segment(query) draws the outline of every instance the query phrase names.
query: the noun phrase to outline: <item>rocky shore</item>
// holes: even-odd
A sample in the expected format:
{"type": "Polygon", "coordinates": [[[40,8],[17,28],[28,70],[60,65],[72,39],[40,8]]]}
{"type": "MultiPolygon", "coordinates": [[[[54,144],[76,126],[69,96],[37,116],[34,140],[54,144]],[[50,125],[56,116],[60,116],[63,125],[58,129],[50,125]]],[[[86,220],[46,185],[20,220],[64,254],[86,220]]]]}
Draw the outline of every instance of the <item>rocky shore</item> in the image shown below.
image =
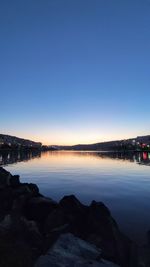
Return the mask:
{"type": "Polygon", "coordinates": [[[18,267],[83,267],[87,266],[100,267],[113,267],[117,266],[124,267],[135,267],[150,266],[149,256],[150,250],[148,243],[144,248],[140,248],[124,234],[120,231],[118,226],[107,207],[101,202],[92,201],[88,207],[84,205],[73,195],[63,197],[58,203],[51,199],[47,198],[40,194],[37,185],[29,183],[21,183],[18,175],[12,175],[4,169],[0,167],[0,267],[7,267],[13,266],[18,267]]]}

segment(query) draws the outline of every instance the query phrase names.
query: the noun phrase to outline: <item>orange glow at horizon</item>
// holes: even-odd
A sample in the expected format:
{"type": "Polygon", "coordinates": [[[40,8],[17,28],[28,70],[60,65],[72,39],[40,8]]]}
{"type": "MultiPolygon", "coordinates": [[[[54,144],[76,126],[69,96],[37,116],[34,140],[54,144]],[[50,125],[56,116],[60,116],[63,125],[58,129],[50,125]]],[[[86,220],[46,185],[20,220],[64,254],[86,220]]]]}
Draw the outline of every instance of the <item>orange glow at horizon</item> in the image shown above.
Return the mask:
{"type": "Polygon", "coordinates": [[[3,134],[8,134],[14,136],[20,137],[21,138],[28,139],[33,141],[40,142],[44,145],[66,145],[72,146],[70,145],[85,144],[91,144],[109,141],[121,140],[125,139],[134,138],[138,136],[139,135],[146,135],[146,132],[130,132],[130,131],[129,127],[126,131],[123,129],[118,127],[118,129],[111,128],[104,129],[100,129],[92,127],[87,127],[71,130],[67,130],[63,128],[54,129],[44,128],[44,127],[40,129],[35,127],[36,128],[30,128],[16,131],[8,131],[3,134]]]}
{"type": "Polygon", "coordinates": [[[38,142],[42,142],[43,145],[57,145],[70,146],[80,144],[91,144],[103,142],[119,140],[128,139],[128,138],[137,137],[135,136],[122,136],[120,135],[116,136],[112,135],[105,136],[105,138],[101,136],[94,137],[94,135],[92,136],[87,136],[89,135],[79,137],[67,136],[58,136],[58,133],[57,136],[52,136],[48,137],[44,136],[28,136],[28,139],[38,142]]]}

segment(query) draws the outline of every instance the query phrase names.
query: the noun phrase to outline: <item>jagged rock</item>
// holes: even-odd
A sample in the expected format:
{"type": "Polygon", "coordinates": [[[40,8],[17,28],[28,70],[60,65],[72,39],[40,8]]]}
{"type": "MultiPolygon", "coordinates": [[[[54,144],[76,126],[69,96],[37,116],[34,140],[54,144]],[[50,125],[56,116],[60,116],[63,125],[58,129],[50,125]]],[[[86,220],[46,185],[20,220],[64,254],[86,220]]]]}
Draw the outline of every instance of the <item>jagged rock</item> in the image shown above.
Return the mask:
{"type": "Polygon", "coordinates": [[[4,217],[4,218],[0,223],[0,234],[4,236],[6,234],[11,236],[15,236],[19,239],[17,240],[22,240],[22,242],[26,242],[26,239],[28,244],[29,244],[33,242],[35,246],[38,246],[39,243],[41,243],[42,237],[38,229],[36,222],[32,221],[29,221],[24,217],[15,216],[14,214],[9,214],[4,217]]]}
{"type": "Polygon", "coordinates": [[[28,187],[31,191],[34,196],[38,196],[39,194],[39,189],[37,185],[32,183],[27,184],[28,187]]]}
{"type": "Polygon", "coordinates": [[[98,202],[94,201],[90,204],[88,216],[86,220],[86,227],[87,225],[86,231],[87,233],[86,240],[96,245],[97,246],[102,248],[102,253],[105,258],[117,263],[122,266],[126,267],[130,266],[131,262],[131,258],[133,260],[134,257],[134,265],[132,266],[137,266],[136,255],[137,257],[136,252],[134,247],[133,249],[133,242],[128,238],[120,232],[118,225],[112,217],[110,212],[106,206],[101,202],[98,202]],[[135,255],[133,257],[133,250],[135,255]]]}
{"type": "Polygon", "coordinates": [[[17,214],[21,216],[24,215],[24,208],[26,205],[26,204],[35,194],[36,193],[32,192],[28,186],[29,185],[23,184],[22,184],[18,186],[14,188],[13,187],[12,194],[12,198],[11,202],[12,200],[11,211],[15,214],[17,214]]]}
{"type": "Polygon", "coordinates": [[[10,186],[15,187],[20,185],[20,176],[18,175],[14,175],[13,177],[12,175],[9,181],[10,183],[10,186]]]}
{"type": "Polygon", "coordinates": [[[60,205],[63,209],[65,211],[68,213],[73,213],[73,214],[82,212],[83,210],[83,208],[87,207],[85,206],[73,195],[68,195],[70,196],[65,196],[61,199],[59,203],[60,205]]]}
{"type": "MultiPolygon", "coordinates": [[[[5,256],[8,244],[11,247],[8,255],[12,249],[13,244],[16,249],[22,254],[21,259],[24,260],[24,256],[30,251],[29,262],[22,266],[18,257],[19,265],[13,265],[16,267],[29,266],[32,261],[32,258],[36,258],[42,251],[45,251],[54,244],[61,234],[69,232],[88,242],[93,244],[102,249],[102,254],[103,258],[114,262],[122,267],[137,267],[136,252],[136,246],[124,235],[120,231],[108,208],[101,202],[93,201],[90,206],[84,206],[74,195],[66,196],[58,203],[49,198],[44,197],[39,193],[39,189],[35,184],[21,183],[19,181],[19,176],[13,176],[2,168],[0,168],[0,255],[3,255],[3,247],[5,256]],[[17,248],[20,243],[21,247],[17,248]]],[[[56,265],[56,258],[53,266],[72,266],[69,260],[68,265],[56,265]]],[[[83,261],[78,261],[78,265],[72,265],[75,266],[85,266],[83,261]]],[[[11,258],[12,262],[14,263],[16,259],[11,258]]],[[[0,260],[0,266],[3,266],[1,259],[0,260]]],[[[100,264],[100,262],[95,262],[92,264],[100,264]]],[[[98,267],[103,265],[92,265],[98,267]]],[[[58,257],[62,258],[61,253],[58,257]]],[[[86,260],[86,266],[89,264],[86,260]]]]}
{"type": "Polygon", "coordinates": [[[80,202],[75,196],[71,195],[72,196],[66,196],[60,201],[58,206],[50,213],[45,223],[45,233],[50,233],[54,228],[58,228],[66,224],[69,224],[70,228],[70,231],[80,231],[82,218],[80,218],[84,216],[82,215],[85,214],[84,209],[85,206],[80,203],[80,202]],[[79,227],[78,229],[78,225],[79,223],[79,227]]]}
{"type": "Polygon", "coordinates": [[[98,249],[94,246],[76,237],[69,233],[67,234],[61,235],[60,237],[54,245],[47,253],[45,256],[40,256],[35,265],[35,267],[50,267],[48,266],[55,267],[91,267],[89,266],[98,267],[117,267],[117,265],[107,261],[104,261],[101,257],[101,250],[98,249]]]}
{"type": "Polygon", "coordinates": [[[12,219],[10,214],[7,214],[4,218],[0,223],[0,233],[2,233],[2,232],[10,230],[12,225],[12,219]]]}
{"type": "Polygon", "coordinates": [[[13,203],[13,199],[14,199],[13,195],[13,191],[11,187],[6,187],[2,189],[0,189],[0,218],[3,215],[7,214],[12,209],[13,203]]]}
{"type": "Polygon", "coordinates": [[[39,230],[35,221],[28,221],[26,218],[22,217],[21,219],[21,223],[22,229],[24,233],[23,234],[24,238],[26,239],[28,244],[32,247],[37,248],[41,248],[43,244],[42,245],[43,241],[43,238],[40,232],[39,231],[39,230]]]}
{"type": "Polygon", "coordinates": [[[11,187],[18,186],[20,184],[19,175],[11,175],[10,172],[7,171],[1,167],[0,168],[0,188],[3,188],[9,186],[13,186],[11,187]]]}
{"type": "Polygon", "coordinates": [[[49,215],[45,223],[44,230],[45,233],[50,233],[50,232],[54,230],[52,229],[58,228],[66,224],[67,222],[67,218],[65,214],[62,209],[58,207],[58,208],[53,210],[49,215]]]}
{"type": "Polygon", "coordinates": [[[43,197],[32,197],[26,204],[25,209],[24,207],[24,212],[26,216],[29,220],[33,220],[37,221],[41,223],[44,223],[46,219],[52,210],[53,210],[59,205],[56,202],[49,198],[43,197]]]}
{"type": "Polygon", "coordinates": [[[118,227],[116,223],[111,216],[110,212],[106,206],[103,203],[99,202],[93,201],[90,206],[87,218],[87,233],[91,234],[93,233],[101,237],[99,238],[111,241],[109,240],[114,240],[114,230],[118,230],[118,227]]]}
{"type": "Polygon", "coordinates": [[[99,217],[101,216],[102,219],[102,217],[106,217],[111,216],[111,214],[109,210],[104,204],[103,202],[97,202],[93,200],[91,203],[90,207],[92,210],[94,214],[95,211],[95,215],[99,217]]]}
{"type": "Polygon", "coordinates": [[[4,239],[1,238],[0,241],[0,266],[3,267],[14,267],[12,266],[19,267],[33,267],[34,260],[32,256],[32,252],[31,248],[26,245],[21,243],[17,243],[13,242],[10,238],[4,239]]]}
{"type": "MultiPolygon", "coordinates": [[[[40,196],[38,187],[34,184],[30,184],[25,183],[21,184],[17,187],[16,186],[13,190],[13,194],[14,200],[19,201],[23,202],[23,198],[24,199],[24,203],[31,199],[31,198],[40,196]]],[[[23,206],[22,204],[22,208],[23,210],[23,206]]],[[[19,204],[18,202],[19,206],[21,203],[19,204]]]]}
{"type": "Polygon", "coordinates": [[[69,223],[70,228],[70,232],[71,232],[74,234],[80,236],[78,237],[83,237],[86,227],[86,220],[88,209],[88,207],[82,204],[74,195],[69,195],[71,196],[65,196],[59,203],[61,209],[65,215],[66,219],[66,222],[69,223]]]}
{"type": "MultiPolygon", "coordinates": [[[[128,267],[130,261],[132,257],[133,259],[132,251],[136,249],[132,249],[133,244],[128,238],[121,233],[115,220],[113,219],[109,210],[102,202],[93,201],[89,207],[82,204],[75,196],[71,195],[72,196],[66,196],[61,200],[57,209],[53,210],[48,217],[46,221],[45,228],[45,233],[50,234],[51,239],[52,238],[53,229],[57,228],[62,229],[60,228],[67,224],[66,230],[79,237],[89,242],[94,244],[102,249],[103,256],[107,259],[115,262],[123,266],[128,267]]],[[[53,236],[53,243],[59,235],[53,236]]]]}
{"type": "Polygon", "coordinates": [[[33,262],[34,258],[38,256],[41,253],[43,244],[43,238],[39,231],[37,226],[35,222],[33,221],[27,221],[26,218],[14,215],[15,214],[9,214],[4,217],[3,221],[0,222],[0,266],[5,267],[13,266],[18,267],[28,267],[33,266],[33,262]]]}
{"type": "Polygon", "coordinates": [[[1,167],[0,168],[0,188],[3,188],[10,185],[10,179],[12,179],[12,175],[7,171],[1,167]]]}

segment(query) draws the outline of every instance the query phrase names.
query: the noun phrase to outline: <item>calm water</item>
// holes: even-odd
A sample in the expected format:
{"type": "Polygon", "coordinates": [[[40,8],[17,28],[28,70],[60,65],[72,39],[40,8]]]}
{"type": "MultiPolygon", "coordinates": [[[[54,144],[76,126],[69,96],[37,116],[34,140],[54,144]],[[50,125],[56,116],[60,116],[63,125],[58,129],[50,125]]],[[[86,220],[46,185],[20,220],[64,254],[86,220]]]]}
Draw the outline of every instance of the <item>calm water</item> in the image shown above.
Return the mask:
{"type": "Polygon", "coordinates": [[[23,153],[19,154],[15,153],[10,153],[0,154],[0,164],[5,166],[7,170],[14,174],[20,174],[22,182],[30,182],[35,183],[39,186],[41,193],[54,199],[59,200],[65,195],[70,194],[74,194],[82,201],[87,204],[88,204],[94,199],[98,201],[103,201],[110,209],[112,214],[119,224],[121,229],[131,237],[138,241],[143,241],[146,235],[146,231],[150,229],[150,154],[146,153],[133,155],[126,155],[110,153],[84,152],[69,152],[57,151],[59,152],[27,153],[23,153]]]}

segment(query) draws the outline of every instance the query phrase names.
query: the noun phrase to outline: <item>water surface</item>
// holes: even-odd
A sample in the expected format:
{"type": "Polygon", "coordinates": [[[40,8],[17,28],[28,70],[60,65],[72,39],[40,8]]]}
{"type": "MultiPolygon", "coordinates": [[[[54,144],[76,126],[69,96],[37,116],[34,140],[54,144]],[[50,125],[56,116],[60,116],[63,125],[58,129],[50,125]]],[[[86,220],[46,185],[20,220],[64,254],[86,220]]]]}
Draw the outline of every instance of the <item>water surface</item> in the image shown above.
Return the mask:
{"type": "Polygon", "coordinates": [[[40,187],[40,192],[47,196],[51,197],[56,200],[60,200],[64,195],[75,194],[80,200],[86,204],[88,204],[94,199],[97,201],[103,201],[110,209],[114,217],[122,230],[135,240],[142,242],[146,235],[146,231],[150,229],[150,153],[132,154],[111,153],[68,151],[57,151],[55,152],[45,152],[7,153],[7,152],[0,154],[0,164],[4,166],[9,171],[14,174],[20,174],[22,182],[30,182],[35,183],[40,187]]]}

